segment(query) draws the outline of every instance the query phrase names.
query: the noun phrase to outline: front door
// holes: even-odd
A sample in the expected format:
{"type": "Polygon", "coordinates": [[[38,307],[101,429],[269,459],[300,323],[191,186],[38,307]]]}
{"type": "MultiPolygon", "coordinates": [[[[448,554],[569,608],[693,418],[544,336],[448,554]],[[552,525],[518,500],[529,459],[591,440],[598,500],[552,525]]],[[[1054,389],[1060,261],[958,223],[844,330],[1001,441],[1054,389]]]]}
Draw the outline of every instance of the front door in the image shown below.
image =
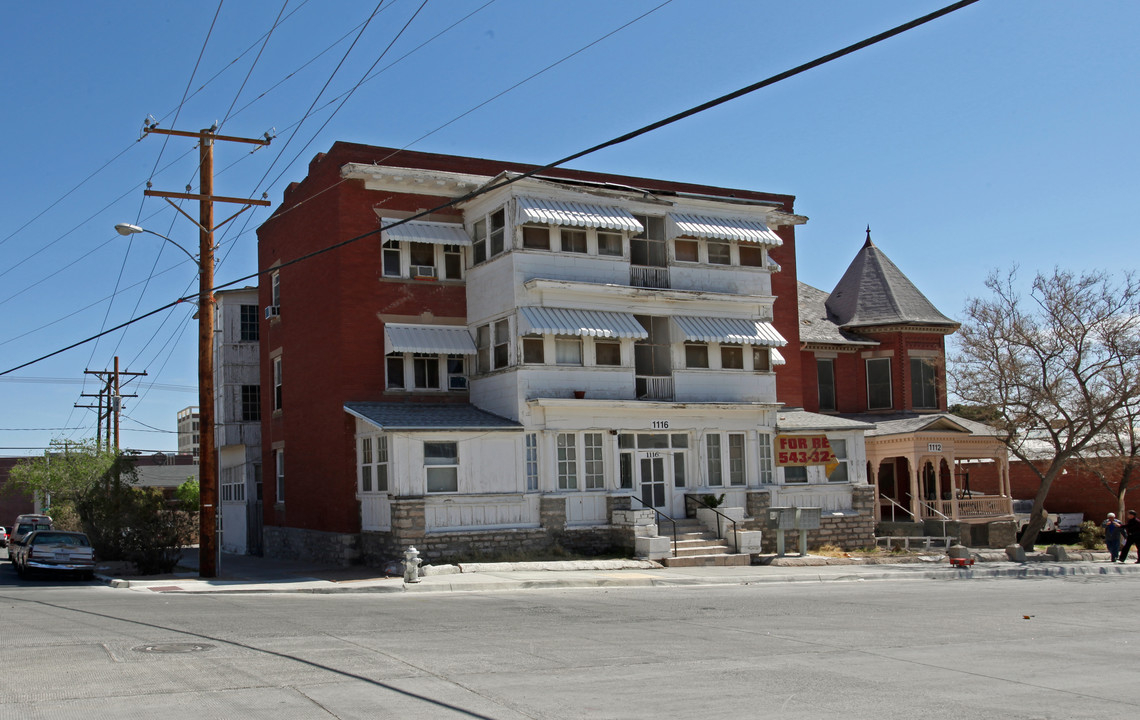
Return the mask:
{"type": "Polygon", "coordinates": [[[659,454],[655,457],[644,457],[640,459],[640,470],[641,498],[645,505],[656,509],[668,515],[667,498],[667,484],[665,468],[665,458],[659,454]]]}

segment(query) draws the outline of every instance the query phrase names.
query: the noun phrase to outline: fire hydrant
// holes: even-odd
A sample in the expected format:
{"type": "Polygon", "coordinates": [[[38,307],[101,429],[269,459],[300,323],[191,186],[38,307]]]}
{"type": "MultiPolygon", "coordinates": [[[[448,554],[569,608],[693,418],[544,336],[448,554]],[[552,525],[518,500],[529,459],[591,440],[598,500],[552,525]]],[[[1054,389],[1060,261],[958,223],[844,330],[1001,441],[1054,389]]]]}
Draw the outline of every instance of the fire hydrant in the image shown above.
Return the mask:
{"type": "Polygon", "coordinates": [[[409,583],[416,583],[420,581],[419,576],[419,567],[422,562],[417,549],[410,546],[404,554],[404,582],[409,583]]]}

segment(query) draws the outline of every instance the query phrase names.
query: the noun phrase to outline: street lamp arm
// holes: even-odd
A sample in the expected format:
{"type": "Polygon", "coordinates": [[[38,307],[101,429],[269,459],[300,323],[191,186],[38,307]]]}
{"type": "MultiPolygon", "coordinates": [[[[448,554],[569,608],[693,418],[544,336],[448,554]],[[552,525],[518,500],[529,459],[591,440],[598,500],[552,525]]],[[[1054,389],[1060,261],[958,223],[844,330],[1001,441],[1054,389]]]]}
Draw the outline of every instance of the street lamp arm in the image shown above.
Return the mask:
{"type": "Polygon", "coordinates": [[[120,223],[115,225],[115,229],[120,235],[125,236],[136,234],[145,233],[153,235],[165,240],[179,249],[184,253],[201,269],[201,264],[198,258],[181,245],[169,237],[145,228],[139,226],[126,223],[120,223]]]}

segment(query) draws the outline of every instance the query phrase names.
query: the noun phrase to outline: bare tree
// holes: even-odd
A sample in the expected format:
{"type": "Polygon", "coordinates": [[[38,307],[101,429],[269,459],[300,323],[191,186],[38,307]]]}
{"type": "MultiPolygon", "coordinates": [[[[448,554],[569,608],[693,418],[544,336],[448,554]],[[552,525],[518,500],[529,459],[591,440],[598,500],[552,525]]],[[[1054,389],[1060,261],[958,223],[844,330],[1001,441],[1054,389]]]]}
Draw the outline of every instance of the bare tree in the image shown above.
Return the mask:
{"type": "Polygon", "coordinates": [[[1040,486],[1020,544],[1030,550],[1046,522],[1045,501],[1052,484],[1067,464],[1119,422],[1126,408],[1140,403],[1140,281],[1130,272],[1118,282],[1106,272],[1075,273],[1059,269],[1035,277],[1029,295],[1023,298],[1015,288],[1016,267],[1005,274],[991,273],[986,282],[991,297],[969,299],[949,375],[952,392],[964,403],[995,408],[994,424],[1005,432],[1005,441],[1012,456],[1025,462],[1040,477],[1040,486]]]}
{"type": "Polygon", "coordinates": [[[1116,497],[1118,518],[1124,516],[1126,494],[1131,485],[1140,475],[1140,433],[1137,425],[1140,421],[1140,406],[1128,403],[1106,428],[1104,435],[1088,445],[1075,461],[1075,465],[1080,471],[1096,477],[1104,487],[1116,497]]]}

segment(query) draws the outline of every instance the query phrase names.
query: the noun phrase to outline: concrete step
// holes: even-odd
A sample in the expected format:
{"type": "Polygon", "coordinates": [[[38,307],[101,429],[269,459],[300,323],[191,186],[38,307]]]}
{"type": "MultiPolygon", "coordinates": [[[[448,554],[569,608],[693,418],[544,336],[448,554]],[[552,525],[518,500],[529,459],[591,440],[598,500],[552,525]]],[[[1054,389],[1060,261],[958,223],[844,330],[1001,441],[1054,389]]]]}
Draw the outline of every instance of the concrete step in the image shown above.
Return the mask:
{"type": "Polygon", "coordinates": [[[693,555],[663,558],[660,562],[667,567],[700,567],[723,566],[747,566],[751,564],[751,556],[747,554],[709,554],[707,555],[693,555]]]}
{"type": "Polygon", "coordinates": [[[705,555],[728,554],[732,548],[726,545],[711,543],[687,544],[678,543],[675,552],[676,556],[692,556],[705,555]]]}

